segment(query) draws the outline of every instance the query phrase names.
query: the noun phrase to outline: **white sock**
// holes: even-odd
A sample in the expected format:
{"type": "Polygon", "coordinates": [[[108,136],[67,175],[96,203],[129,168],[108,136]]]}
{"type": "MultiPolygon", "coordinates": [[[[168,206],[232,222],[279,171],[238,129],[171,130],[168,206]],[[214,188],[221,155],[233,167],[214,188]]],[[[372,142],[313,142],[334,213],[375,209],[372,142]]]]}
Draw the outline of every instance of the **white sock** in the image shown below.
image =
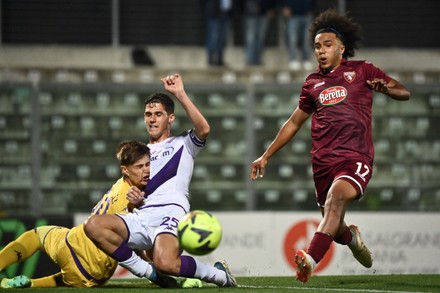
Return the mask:
{"type": "Polygon", "coordinates": [[[131,257],[123,262],[119,262],[120,265],[128,270],[135,275],[139,277],[145,277],[149,279],[154,270],[153,266],[149,263],[140,258],[137,254],[133,252],[131,257]]]}
{"type": "Polygon", "coordinates": [[[348,246],[351,247],[355,246],[357,244],[357,240],[355,236],[356,235],[353,235],[354,234],[350,231],[352,235],[352,238],[350,242],[349,244],[348,242],[348,246]]]}
{"type": "Polygon", "coordinates": [[[213,283],[217,285],[222,286],[226,285],[227,281],[226,273],[225,272],[214,267],[215,266],[208,265],[196,259],[195,258],[196,266],[196,270],[194,276],[194,277],[205,281],[209,283],[213,283]]]}

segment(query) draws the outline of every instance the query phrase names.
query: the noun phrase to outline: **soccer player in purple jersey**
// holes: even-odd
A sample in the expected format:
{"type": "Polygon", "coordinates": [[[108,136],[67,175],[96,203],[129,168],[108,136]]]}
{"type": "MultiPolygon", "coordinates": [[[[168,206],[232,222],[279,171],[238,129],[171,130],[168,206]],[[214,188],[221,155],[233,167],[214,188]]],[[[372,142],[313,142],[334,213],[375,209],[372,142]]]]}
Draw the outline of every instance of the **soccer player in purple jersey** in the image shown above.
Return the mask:
{"type": "Polygon", "coordinates": [[[344,217],[349,203],[362,197],[372,174],[374,152],[372,140],[372,103],[373,91],[385,94],[395,100],[404,101],[410,99],[410,93],[402,84],[390,77],[378,68],[365,61],[348,61],[348,57],[352,57],[360,39],[359,25],[347,16],[339,15],[335,9],[329,9],[316,17],[310,28],[310,38],[314,45],[314,52],[319,65],[318,70],[308,76],[302,87],[299,104],[281,128],[274,140],[261,157],[252,163],[251,178],[263,177],[269,159],[293,138],[306,120],[311,116],[312,155],[313,175],[317,202],[323,217],[306,252],[299,249],[294,256],[297,267],[296,279],[304,283],[308,281],[316,264],[322,259],[333,241],[349,247],[357,260],[364,266],[368,268],[372,266],[372,255],[360,237],[360,232],[356,226],[345,224],[344,217]]]}
{"type": "Polygon", "coordinates": [[[177,225],[180,218],[190,211],[189,194],[189,188],[195,159],[204,146],[210,131],[210,126],[202,114],[185,92],[183,80],[179,74],[173,74],[161,79],[165,90],[174,95],[185,111],[194,128],[176,136],[171,134],[171,125],[175,121],[174,102],[171,97],[163,93],[154,93],[145,100],[144,120],[149,136],[151,178],[146,189],[142,190],[133,188],[127,193],[144,199],[141,205],[129,214],[105,215],[95,215],[89,218],[84,227],[85,233],[99,248],[118,261],[120,265],[139,277],[145,277],[163,287],[174,286],[175,280],[168,275],[202,280],[223,287],[237,287],[236,279],[231,275],[226,261],[219,261],[213,265],[209,265],[189,255],[182,255],[177,236],[177,225]],[[135,249],[148,252],[152,263],[146,262],[135,253],[135,249]]]}

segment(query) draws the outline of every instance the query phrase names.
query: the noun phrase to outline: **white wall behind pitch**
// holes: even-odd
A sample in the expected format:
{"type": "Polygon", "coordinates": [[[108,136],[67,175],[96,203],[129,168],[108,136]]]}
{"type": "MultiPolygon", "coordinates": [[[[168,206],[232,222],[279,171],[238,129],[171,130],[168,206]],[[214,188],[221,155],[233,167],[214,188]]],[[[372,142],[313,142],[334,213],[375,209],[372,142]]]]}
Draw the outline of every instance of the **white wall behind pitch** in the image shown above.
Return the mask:
{"type": "MultiPolygon", "coordinates": [[[[440,274],[440,214],[432,213],[388,213],[348,212],[346,216],[346,223],[359,225],[364,241],[373,253],[374,262],[372,268],[367,269],[358,264],[347,247],[334,243],[326,258],[315,271],[315,275],[370,274],[440,274]]],[[[212,264],[216,261],[224,259],[228,261],[231,271],[237,276],[295,276],[295,271],[292,260],[296,249],[305,249],[310,242],[321,218],[319,212],[245,212],[215,212],[223,227],[223,238],[219,248],[212,253],[198,259],[212,264]]],[[[117,270],[115,277],[134,277],[122,269],[117,270]]],[[[77,215],[76,224],[81,223],[88,215],[77,215]]]]}

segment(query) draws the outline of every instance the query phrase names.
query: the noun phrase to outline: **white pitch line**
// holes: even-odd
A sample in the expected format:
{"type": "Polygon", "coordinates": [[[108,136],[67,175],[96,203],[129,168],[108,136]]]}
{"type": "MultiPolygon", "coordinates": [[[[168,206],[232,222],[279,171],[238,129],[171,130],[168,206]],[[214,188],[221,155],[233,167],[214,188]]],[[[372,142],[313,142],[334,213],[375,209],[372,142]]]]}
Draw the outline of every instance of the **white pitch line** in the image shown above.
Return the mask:
{"type": "Polygon", "coordinates": [[[260,286],[242,285],[238,285],[239,288],[265,289],[282,289],[303,290],[309,290],[324,291],[353,292],[364,292],[385,293],[437,293],[435,292],[431,292],[423,291],[425,292],[413,291],[394,291],[388,290],[366,289],[351,289],[333,288],[311,287],[304,287],[282,286],[260,286]]]}

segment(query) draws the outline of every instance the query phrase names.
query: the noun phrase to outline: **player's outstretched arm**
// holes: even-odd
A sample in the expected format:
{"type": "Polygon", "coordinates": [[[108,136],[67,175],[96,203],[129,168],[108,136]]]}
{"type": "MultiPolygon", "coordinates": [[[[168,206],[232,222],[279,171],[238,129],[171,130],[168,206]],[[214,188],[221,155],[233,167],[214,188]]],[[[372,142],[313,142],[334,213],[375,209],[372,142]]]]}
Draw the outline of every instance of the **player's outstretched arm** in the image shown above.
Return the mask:
{"type": "Polygon", "coordinates": [[[251,179],[255,180],[259,177],[264,177],[264,171],[269,159],[293,138],[310,115],[297,107],[289,118],[283,125],[280,129],[277,135],[273,141],[266,150],[263,155],[252,163],[251,172],[251,179]]]}
{"type": "Polygon", "coordinates": [[[404,85],[393,79],[388,83],[386,83],[386,81],[382,79],[377,78],[372,80],[367,80],[367,83],[374,91],[382,93],[396,100],[403,101],[409,100],[410,96],[410,92],[409,91],[404,85]]]}
{"type": "Polygon", "coordinates": [[[163,83],[165,89],[176,97],[180,102],[194,126],[195,135],[200,139],[206,139],[209,134],[210,130],[210,126],[205,118],[199,110],[187,95],[184,89],[183,80],[179,74],[174,74],[165,77],[161,79],[163,83]]]}

